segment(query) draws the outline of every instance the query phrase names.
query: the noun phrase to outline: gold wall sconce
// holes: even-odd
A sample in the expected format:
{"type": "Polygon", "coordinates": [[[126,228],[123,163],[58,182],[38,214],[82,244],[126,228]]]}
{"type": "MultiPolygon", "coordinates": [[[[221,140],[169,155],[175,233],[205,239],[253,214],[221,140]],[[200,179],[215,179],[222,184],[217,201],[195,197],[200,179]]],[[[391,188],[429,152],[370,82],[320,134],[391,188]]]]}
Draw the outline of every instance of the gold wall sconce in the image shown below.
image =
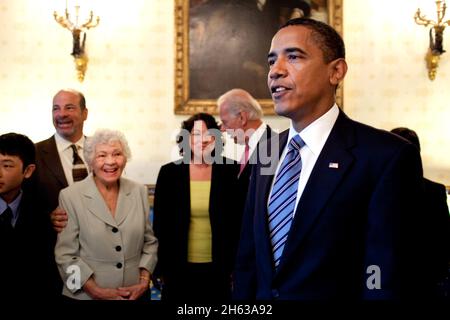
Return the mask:
{"type": "Polygon", "coordinates": [[[72,21],[67,5],[67,0],[66,3],[66,7],[64,16],[58,14],[55,10],[53,15],[57,23],[63,27],[67,29],[72,33],[73,41],[73,47],[71,55],[74,57],[75,66],[77,71],[77,76],[79,81],[82,83],[85,77],[85,73],[87,69],[88,59],[85,49],[86,35],[86,30],[96,27],[99,23],[100,19],[98,16],[94,19],[93,11],[90,12],[88,17],[84,23],[79,23],[80,19],[79,14],[80,10],[80,6],[77,1],[74,7],[75,11],[75,19],[76,20],[72,21]]]}
{"type": "Polygon", "coordinates": [[[443,22],[445,15],[446,9],[446,5],[445,0],[436,0],[437,14],[437,21],[431,20],[426,18],[426,16],[422,14],[420,8],[418,8],[415,14],[414,19],[417,24],[422,25],[426,27],[430,25],[432,26],[429,32],[429,48],[425,58],[428,71],[428,76],[431,81],[435,79],[440,57],[445,51],[443,48],[443,33],[446,26],[450,25],[450,20],[443,22]]]}

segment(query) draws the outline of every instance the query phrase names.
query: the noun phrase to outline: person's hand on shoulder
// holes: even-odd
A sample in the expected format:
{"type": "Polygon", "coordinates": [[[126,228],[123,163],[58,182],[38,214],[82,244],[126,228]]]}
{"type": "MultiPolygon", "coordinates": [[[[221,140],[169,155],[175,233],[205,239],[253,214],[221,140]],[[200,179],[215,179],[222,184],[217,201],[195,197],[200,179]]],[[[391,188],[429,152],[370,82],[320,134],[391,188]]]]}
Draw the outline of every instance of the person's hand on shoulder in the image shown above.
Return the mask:
{"type": "Polygon", "coordinates": [[[58,207],[50,213],[50,219],[54,230],[58,233],[62,232],[65,227],[66,227],[68,219],[67,214],[65,210],[59,207],[58,207]]]}

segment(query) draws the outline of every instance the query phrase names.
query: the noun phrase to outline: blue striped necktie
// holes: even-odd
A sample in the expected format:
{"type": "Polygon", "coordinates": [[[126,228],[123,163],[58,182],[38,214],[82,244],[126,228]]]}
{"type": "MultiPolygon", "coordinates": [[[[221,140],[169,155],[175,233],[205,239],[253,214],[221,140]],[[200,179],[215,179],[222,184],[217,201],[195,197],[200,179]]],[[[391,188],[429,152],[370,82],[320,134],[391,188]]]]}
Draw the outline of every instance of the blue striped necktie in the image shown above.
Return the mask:
{"type": "Polygon", "coordinates": [[[305,145],[299,135],[295,135],[290,141],[286,155],[280,166],[271,193],[268,208],[268,216],[270,236],[272,247],[273,256],[275,268],[279,266],[280,260],[292,221],[296,200],[298,188],[298,183],[302,165],[300,153],[300,149],[305,145]]]}

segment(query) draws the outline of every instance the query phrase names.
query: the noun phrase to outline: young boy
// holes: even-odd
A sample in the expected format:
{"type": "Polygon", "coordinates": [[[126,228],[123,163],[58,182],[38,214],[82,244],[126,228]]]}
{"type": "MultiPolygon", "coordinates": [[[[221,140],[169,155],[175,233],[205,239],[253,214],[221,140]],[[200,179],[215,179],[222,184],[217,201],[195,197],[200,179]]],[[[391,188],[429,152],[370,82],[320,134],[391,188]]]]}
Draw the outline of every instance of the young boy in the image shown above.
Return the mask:
{"type": "Polygon", "coordinates": [[[48,298],[50,282],[48,276],[51,263],[49,254],[51,249],[46,235],[51,222],[39,207],[39,202],[23,186],[24,182],[31,177],[35,169],[35,148],[33,142],[26,136],[14,133],[0,134],[0,255],[1,259],[0,268],[0,282],[1,286],[0,295],[10,300],[20,301],[25,298],[40,299],[48,298]]]}

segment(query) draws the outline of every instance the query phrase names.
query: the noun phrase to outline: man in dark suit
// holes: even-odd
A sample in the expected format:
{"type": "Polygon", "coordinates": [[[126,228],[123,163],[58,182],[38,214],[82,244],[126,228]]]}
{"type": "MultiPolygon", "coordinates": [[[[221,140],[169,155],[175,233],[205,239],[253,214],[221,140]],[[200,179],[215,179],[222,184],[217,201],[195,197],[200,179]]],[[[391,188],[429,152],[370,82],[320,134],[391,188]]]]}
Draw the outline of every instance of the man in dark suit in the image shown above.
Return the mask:
{"type": "MultiPolygon", "coordinates": [[[[428,250],[427,267],[428,276],[431,278],[432,291],[438,296],[444,295],[439,288],[439,283],[442,282],[449,273],[450,259],[450,222],[449,209],[447,205],[447,194],[445,186],[427,179],[423,177],[424,201],[424,208],[422,212],[421,222],[423,227],[422,231],[426,233],[425,237],[431,250],[428,250]]],[[[399,127],[391,130],[391,132],[396,134],[412,143],[420,151],[421,150],[419,138],[416,132],[408,128],[403,127],[399,127]]]]}
{"type": "Polygon", "coordinates": [[[244,146],[244,151],[240,160],[239,183],[243,192],[239,192],[242,202],[245,202],[251,171],[251,167],[260,160],[264,160],[264,154],[261,158],[259,145],[265,143],[274,133],[270,127],[262,121],[263,113],[262,109],[257,100],[250,95],[250,93],[242,89],[235,88],[226,92],[218,98],[217,105],[221,122],[221,130],[225,132],[238,144],[244,146]]]}
{"type": "Polygon", "coordinates": [[[0,268],[0,297],[13,301],[20,301],[27,297],[32,299],[43,300],[51,298],[50,293],[49,267],[52,257],[48,243],[48,234],[51,229],[49,217],[41,210],[38,199],[30,192],[22,187],[23,182],[31,177],[35,169],[35,150],[33,142],[26,136],[14,133],[0,135],[0,255],[1,259],[0,268]]]}
{"type": "Polygon", "coordinates": [[[62,89],[54,96],[52,110],[53,124],[57,132],[49,138],[36,144],[36,162],[37,166],[36,175],[36,179],[46,205],[45,209],[50,213],[52,211],[52,220],[55,226],[65,227],[66,216],[63,211],[57,208],[59,191],[75,182],[72,175],[73,161],[73,151],[70,145],[75,144],[77,148],[79,156],[83,159],[83,149],[85,137],[83,133],[83,126],[88,114],[85,97],[82,93],[72,89],[62,89]]]}
{"type": "MultiPolygon", "coordinates": [[[[64,228],[67,222],[67,216],[64,210],[58,207],[58,198],[60,190],[70,185],[74,182],[73,170],[75,166],[74,163],[74,147],[77,151],[78,156],[84,163],[83,150],[85,137],[83,133],[83,126],[88,114],[85,97],[82,93],[72,89],[64,89],[57,92],[53,99],[52,114],[53,122],[56,132],[53,136],[36,144],[36,172],[33,181],[33,186],[44,204],[44,210],[50,215],[53,226],[58,232],[64,228]]],[[[53,264],[55,293],[60,294],[62,290],[62,286],[56,264],[53,264]]],[[[52,232],[53,242],[53,248],[56,241],[56,233],[52,232]]],[[[85,164],[82,163],[82,167],[86,168],[85,164]]]]}
{"type": "Polygon", "coordinates": [[[335,103],[335,90],[347,72],[344,43],[338,33],[326,24],[312,19],[292,19],[275,34],[268,57],[269,66],[268,83],[275,105],[276,113],[291,119],[291,128],[280,134],[279,138],[267,144],[268,150],[276,163],[275,170],[269,171],[262,164],[257,164],[252,171],[234,277],[234,298],[239,299],[280,299],[291,300],[326,299],[396,299],[416,292],[422,281],[420,265],[414,262],[422,254],[416,243],[421,241],[417,224],[417,203],[421,195],[421,162],[419,152],[410,144],[390,133],[373,128],[349,119],[335,103]]]}

